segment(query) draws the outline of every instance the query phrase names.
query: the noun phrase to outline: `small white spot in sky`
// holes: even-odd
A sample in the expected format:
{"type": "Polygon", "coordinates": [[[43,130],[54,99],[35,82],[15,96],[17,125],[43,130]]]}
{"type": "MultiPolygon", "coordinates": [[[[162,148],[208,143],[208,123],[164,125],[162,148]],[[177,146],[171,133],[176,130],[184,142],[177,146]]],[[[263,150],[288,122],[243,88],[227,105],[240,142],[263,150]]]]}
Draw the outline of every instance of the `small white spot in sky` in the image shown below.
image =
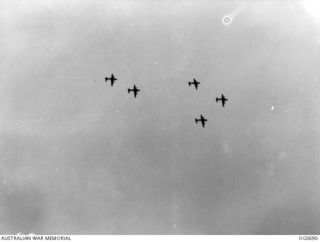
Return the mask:
{"type": "Polygon", "coordinates": [[[118,113],[119,113],[119,110],[115,111],[118,113]]]}
{"type": "Polygon", "coordinates": [[[271,106],[271,111],[275,110],[274,109],[274,106],[271,106]]]}
{"type": "Polygon", "coordinates": [[[222,20],[222,21],[224,25],[229,25],[232,21],[232,17],[230,16],[224,16],[222,20]]]}

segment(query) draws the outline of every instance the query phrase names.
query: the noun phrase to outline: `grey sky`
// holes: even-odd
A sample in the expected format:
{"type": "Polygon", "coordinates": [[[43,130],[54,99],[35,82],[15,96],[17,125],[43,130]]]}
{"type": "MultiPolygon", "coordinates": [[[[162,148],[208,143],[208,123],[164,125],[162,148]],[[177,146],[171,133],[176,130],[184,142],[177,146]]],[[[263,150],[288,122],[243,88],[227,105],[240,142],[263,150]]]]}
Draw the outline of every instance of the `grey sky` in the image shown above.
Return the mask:
{"type": "Polygon", "coordinates": [[[0,166],[0,233],[140,234],[319,234],[320,223],[319,158],[319,89],[319,20],[299,1],[137,1],[0,1],[0,166]],[[229,100],[224,109],[214,101],[222,92],[229,100]],[[126,90],[134,84],[142,90],[135,100],[126,90]],[[204,129],[193,120],[202,113],[209,121],[204,129]],[[103,79],[113,73],[119,79],[112,88],[103,79]],[[186,84],[194,78],[201,82],[198,92],[186,84]],[[227,26],[223,22],[223,16],[231,16],[231,21],[227,26]]]}

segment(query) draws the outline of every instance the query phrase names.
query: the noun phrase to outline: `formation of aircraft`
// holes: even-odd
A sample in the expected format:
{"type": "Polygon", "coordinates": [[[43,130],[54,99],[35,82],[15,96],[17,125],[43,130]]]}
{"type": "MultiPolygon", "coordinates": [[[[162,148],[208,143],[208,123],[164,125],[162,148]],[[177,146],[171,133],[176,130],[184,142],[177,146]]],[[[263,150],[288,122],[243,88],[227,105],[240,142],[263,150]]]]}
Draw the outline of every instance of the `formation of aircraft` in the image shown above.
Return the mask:
{"type": "MultiPolygon", "coordinates": [[[[200,115],[200,118],[196,118],[195,121],[196,123],[201,122],[201,123],[204,129],[205,125],[205,124],[208,120],[203,117],[203,115],[200,115]]],[[[223,108],[225,105],[227,100],[228,102],[228,99],[227,99],[222,93],[221,98],[216,97],[216,102],[217,102],[221,101],[223,108]]],[[[193,82],[188,82],[188,84],[189,86],[194,85],[196,90],[198,89],[198,84],[199,86],[200,82],[198,82],[194,77],[193,82]]]]}
{"type": "Polygon", "coordinates": [[[201,123],[204,129],[205,125],[205,122],[209,121],[208,120],[204,118],[202,114],[201,113],[199,120],[197,117],[195,120],[196,123],[201,122],[201,123]]]}
{"type": "MultiPolygon", "coordinates": [[[[200,118],[195,118],[195,123],[201,122],[203,128],[204,128],[207,121],[208,121],[201,113],[200,118]]],[[[139,90],[136,86],[137,85],[133,85],[133,88],[127,88],[129,95],[132,91],[136,99],[138,92],[140,92],[140,88],[139,90]]],[[[221,98],[217,97],[216,98],[216,102],[217,102],[221,101],[222,105],[223,108],[228,100],[223,94],[221,94],[221,98]]],[[[117,79],[118,78],[115,78],[114,74],[111,74],[111,77],[105,77],[105,81],[106,83],[109,79],[112,87],[117,79]]],[[[188,84],[189,86],[194,85],[195,89],[197,90],[199,85],[201,83],[194,78],[192,82],[188,82],[188,84]]]]}
{"type": "Polygon", "coordinates": [[[221,96],[221,98],[216,97],[218,98],[216,98],[216,102],[221,101],[222,103],[223,108],[226,102],[227,100],[228,102],[228,99],[224,97],[223,93],[221,96]]]}
{"type": "Polygon", "coordinates": [[[194,77],[193,82],[188,82],[189,86],[194,85],[196,90],[198,89],[198,84],[199,86],[200,82],[198,82],[194,77]]]}
{"type": "MultiPolygon", "coordinates": [[[[112,88],[114,84],[117,79],[118,78],[115,78],[114,74],[111,74],[111,77],[105,77],[105,81],[106,83],[109,79],[111,83],[112,88]]],[[[138,89],[134,84],[134,87],[132,89],[128,88],[128,91],[129,95],[131,91],[132,92],[134,93],[134,97],[136,98],[139,91],[140,93],[140,89],[138,89]]]]}
{"type": "Polygon", "coordinates": [[[133,92],[134,94],[135,99],[137,95],[140,90],[141,89],[139,89],[134,85],[133,89],[128,88],[128,92],[130,95],[130,92],[133,92]]]}
{"type": "Polygon", "coordinates": [[[109,77],[105,77],[105,81],[106,83],[109,79],[111,83],[111,86],[113,86],[115,81],[117,80],[113,74],[112,73],[110,79],[109,77]]]}

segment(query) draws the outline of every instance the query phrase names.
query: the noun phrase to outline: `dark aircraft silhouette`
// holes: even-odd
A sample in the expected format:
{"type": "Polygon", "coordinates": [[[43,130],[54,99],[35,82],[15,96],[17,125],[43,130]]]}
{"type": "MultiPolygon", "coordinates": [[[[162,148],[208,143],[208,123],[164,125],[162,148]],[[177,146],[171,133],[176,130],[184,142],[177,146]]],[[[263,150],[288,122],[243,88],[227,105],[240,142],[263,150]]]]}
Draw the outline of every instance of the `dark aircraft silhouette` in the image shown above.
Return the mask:
{"type": "Polygon", "coordinates": [[[203,129],[205,126],[205,122],[209,120],[205,119],[202,115],[200,115],[200,119],[197,119],[196,117],[195,122],[198,123],[200,121],[202,123],[203,129]]]}
{"type": "Polygon", "coordinates": [[[222,103],[223,108],[225,104],[228,99],[224,97],[223,93],[221,96],[221,98],[216,98],[216,102],[221,101],[222,103]]]}
{"type": "Polygon", "coordinates": [[[135,99],[137,95],[140,90],[134,85],[133,89],[128,88],[128,91],[129,95],[131,91],[132,93],[133,91],[135,99]]]}
{"type": "Polygon", "coordinates": [[[109,79],[111,83],[111,86],[113,86],[114,82],[117,80],[114,76],[112,73],[110,78],[106,77],[105,76],[105,81],[106,83],[109,79]]]}
{"type": "Polygon", "coordinates": [[[189,86],[194,85],[197,91],[198,88],[198,85],[201,83],[199,82],[195,79],[193,79],[193,82],[188,82],[189,86]]]}

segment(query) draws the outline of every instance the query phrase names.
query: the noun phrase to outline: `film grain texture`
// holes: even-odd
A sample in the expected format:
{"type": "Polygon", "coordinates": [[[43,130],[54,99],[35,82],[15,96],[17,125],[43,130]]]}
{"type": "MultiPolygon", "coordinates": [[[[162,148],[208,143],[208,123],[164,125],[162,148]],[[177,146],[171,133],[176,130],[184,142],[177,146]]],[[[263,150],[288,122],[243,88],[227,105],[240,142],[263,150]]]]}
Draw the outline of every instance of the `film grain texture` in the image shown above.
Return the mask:
{"type": "Polygon", "coordinates": [[[320,234],[319,148],[320,62],[320,4],[312,1],[121,1],[4,0],[0,3],[0,232],[4,234],[28,233],[41,234],[320,234]],[[228,99],[223,106],[220,99],[222,94],[228,99]],[[140,90],[135,97],[134,85],[140,90]],[[111,75],[117,79],[111,84],[111,75]]]}

